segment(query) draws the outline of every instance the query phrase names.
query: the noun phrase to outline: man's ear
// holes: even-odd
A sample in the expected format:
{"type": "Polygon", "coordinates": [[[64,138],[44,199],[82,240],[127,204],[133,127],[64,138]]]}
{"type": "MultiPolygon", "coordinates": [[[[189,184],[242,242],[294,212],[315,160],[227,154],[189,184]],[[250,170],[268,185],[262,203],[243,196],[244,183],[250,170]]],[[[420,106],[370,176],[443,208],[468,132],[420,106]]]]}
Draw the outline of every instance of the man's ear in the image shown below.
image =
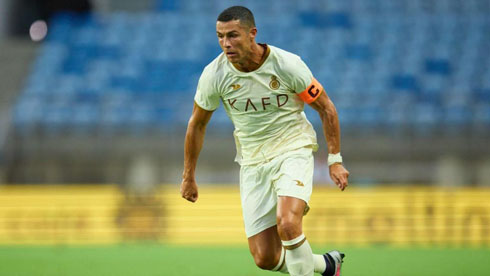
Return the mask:
{"type": "Polygon", "coordinates": [[[256,27],[252,27],[249,32],[252,39],[256,39],[255,38],[257,34],[257,29],[256,27]]]}

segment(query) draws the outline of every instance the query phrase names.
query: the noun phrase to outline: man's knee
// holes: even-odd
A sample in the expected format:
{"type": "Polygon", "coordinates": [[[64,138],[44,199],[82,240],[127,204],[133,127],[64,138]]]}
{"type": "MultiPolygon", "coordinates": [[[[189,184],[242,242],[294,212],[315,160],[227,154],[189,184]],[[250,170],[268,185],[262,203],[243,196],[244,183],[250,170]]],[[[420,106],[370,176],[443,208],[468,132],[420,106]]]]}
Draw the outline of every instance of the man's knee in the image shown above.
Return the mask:
{"type": "Polygon", "coordinates": [[[264,270],[270,270],[274,268],[277,264],[277,260],[275,260],[275,258],[274,254],[268,254],[265,252],[259,252],[261,251],[253,253],[254,263],[260,268],[264,270]]]}
{"type": "Polygon", "coordinates": [[[302,220],[304,212],[306,206],[306,202],[300,199],[286,196],[280,196],[278,201],[277,218],[277,226],[279,235],[282,240],[290,240],[295,238],[302,234],[302,220]]]}
{"type": "Polygon", "coordinates": [[[281,239],[286,240],[294,239],[302,233],[301,220],[301,219],[294,215],[290,214],[288,215],[279,215],[277,218],[277,225],[279,234],[281,238],[281,239]]]}

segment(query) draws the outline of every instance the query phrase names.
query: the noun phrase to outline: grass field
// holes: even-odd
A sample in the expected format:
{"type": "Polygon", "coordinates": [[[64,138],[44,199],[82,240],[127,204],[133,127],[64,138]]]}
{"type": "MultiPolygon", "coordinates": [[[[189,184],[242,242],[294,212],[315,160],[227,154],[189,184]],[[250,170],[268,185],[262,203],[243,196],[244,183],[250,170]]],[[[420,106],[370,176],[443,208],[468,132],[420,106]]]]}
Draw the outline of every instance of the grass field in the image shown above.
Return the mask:
{"type": "MultiPolygon", "coordinates": [[[[283,275],[261,270],[255,267],[247,249],[242,247],[183,247],[156,245],[134,244],[130,245],[81,247],[0,247],[0,275],[4,276],[81,275],[129,275],[160,275],[251,275],[283,275]]],[[[368,248],[341,248],[347,255],[344,265],[343,276],[364,275],[419,275],[490,275],[490,249],[405,249],[385,247],[372,247],[368,248]]]]}

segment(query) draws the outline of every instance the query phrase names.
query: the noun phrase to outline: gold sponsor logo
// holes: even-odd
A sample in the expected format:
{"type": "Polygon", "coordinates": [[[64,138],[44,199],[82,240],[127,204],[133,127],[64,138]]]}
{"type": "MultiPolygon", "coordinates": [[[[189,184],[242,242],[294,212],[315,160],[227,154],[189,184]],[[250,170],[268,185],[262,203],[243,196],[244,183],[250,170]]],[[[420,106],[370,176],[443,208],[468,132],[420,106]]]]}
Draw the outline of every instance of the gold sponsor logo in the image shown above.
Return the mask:
{"type": "Polygon", "coordinates": [[[228,87],[230,87],[234,90],[236,90],[240,88],[242,86],[238,84],[233,84],[228,87]]]}
{"type": "Polygon", "coordinates": [[[272,77],[271,75],[271,80],[269,84],[270,88],[274,90],[275,90],[279,89],[280,85],[280,83],[277,79],[277,77],[273,75],[272,77]]]}
{"type": "Polygon", "coordinates": [[[301,181],[297,180],[293,180],[295,181],[297,186],[305,187],[304,186],[304,185],[301,181]]]}

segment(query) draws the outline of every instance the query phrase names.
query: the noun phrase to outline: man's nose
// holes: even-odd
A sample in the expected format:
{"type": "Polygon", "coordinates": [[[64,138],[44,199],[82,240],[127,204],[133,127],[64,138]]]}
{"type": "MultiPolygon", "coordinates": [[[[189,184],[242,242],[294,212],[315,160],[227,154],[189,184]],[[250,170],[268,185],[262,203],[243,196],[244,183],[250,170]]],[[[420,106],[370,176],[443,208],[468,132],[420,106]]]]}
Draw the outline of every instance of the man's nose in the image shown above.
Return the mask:
{"type": "Polygon", "coordinates": [[[226,48],[230,48],[231,46],[230,40],[226,38],[223,38],[223,47],[226,48]]]}

